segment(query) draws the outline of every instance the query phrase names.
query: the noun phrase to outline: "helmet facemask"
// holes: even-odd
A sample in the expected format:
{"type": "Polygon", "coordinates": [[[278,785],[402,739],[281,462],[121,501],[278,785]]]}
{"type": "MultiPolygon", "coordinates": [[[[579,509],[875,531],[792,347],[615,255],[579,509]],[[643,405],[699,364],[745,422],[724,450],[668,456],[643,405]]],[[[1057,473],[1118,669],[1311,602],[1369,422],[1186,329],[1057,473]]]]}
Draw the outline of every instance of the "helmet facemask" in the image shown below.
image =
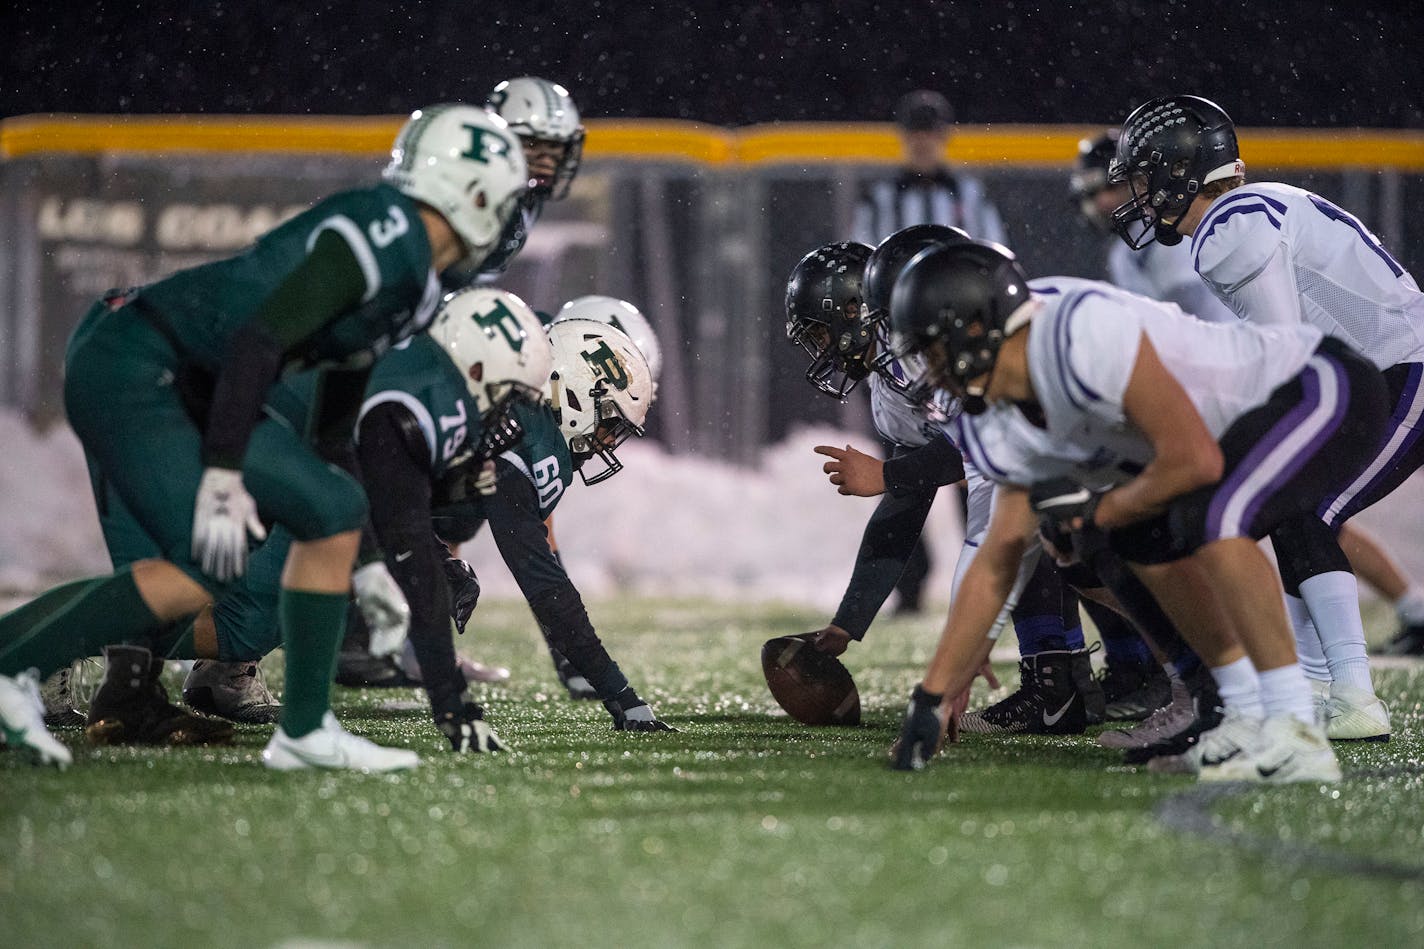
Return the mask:
{"type": "Polygon", "coordinates": [[[526,432],[517,415],[517,408],[521,405],[538,405],[543,399],[542,390],[517,382],[505,382],[486,386],[491,408],[482,415],[482,435],[475,449],[476,455],[484,460],[494,458],[516,447],[523,439],[526,432]]]}
{"type": "Polygon", "coordinates": [[[629,437],[643,435],[643,424],[652,400],[651,373],[646,358],[628,335],[606,324],[587,318],[557,320],[548,327],[554,354],[554,371],[550,378],[548,400],[569,449],[574,466],[586,484],[598,484],[623,468],[614,451],[629,437]],[[591,471],[587,463],[596,456],[604,467],[591,471]]]}
{"type": "Polygon", "coordinates": [[[823,312],[825,319],[806,318],[787,320],[787,337],[803,349],[812,360],[806,372],[806,379],[819,391],[843,400],[871,371],[869,357],[875,338],[872,325],[865,317],[863,305],[858,298],[844,301],[840,310],[835,309],[834,301],[828,298],[822,302],[828,305],[823,312]]]}

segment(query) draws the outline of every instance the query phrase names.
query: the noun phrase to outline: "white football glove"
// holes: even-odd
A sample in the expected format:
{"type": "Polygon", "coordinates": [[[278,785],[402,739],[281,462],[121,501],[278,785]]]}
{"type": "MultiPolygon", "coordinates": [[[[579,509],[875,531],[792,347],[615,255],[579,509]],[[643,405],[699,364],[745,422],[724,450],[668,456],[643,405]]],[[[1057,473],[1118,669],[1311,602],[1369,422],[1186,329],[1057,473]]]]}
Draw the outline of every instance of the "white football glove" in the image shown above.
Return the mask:
{"type": "Polygon", "coordinates": [[[474,485],[479,494],[483,496],[490,496],[496,493],[497,487],[497,478],[495,465],[492,460],[486,460],[482,465],[479,473],[473,480],[474,485]]]}
{"type": "Polygon", "coordinates": [[[410,608],[403,593],[383,562],[377,561],[357,569],[351,577],[357,605],[369,629],[368,651],[372,656],[383,657],[400,651],[407,637],[410,621],[410,608]]]}
{"type": "Polygon", "coordinates": [[[209,466],[204,470],[197,494],[194,511],[192,555],[205,573],[224,583],[242,575],[245,571],[248,549],[248,533],[260,541],[266,539],[266,532],[258,516],[256,503],[244,487],[240,471],[209,466]]]}

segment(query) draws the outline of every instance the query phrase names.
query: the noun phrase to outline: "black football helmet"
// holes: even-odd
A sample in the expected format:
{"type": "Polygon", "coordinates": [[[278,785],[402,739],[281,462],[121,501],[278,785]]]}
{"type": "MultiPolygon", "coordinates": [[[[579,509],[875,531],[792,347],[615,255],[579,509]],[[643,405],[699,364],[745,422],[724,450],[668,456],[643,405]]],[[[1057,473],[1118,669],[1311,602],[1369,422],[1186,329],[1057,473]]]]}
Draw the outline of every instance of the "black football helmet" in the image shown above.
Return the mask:
{"type": "Polygon", "coordinates": [[[878,344],[877,352],[870,367],[897,390],[904,391],[910,383],[890,343],[889,314],[891,291],[897,278],[911,259],[927,248],[971,241],[970,236],[960,228],[931,223],[909,226],[893,233],[880,242],[870,256],[865,268],[864,291],[868,319],[873,325],[878,344]]]}
{"type": "Polygon", "coordinates": [[[1111,128],[1092,138],[1086,138],[1079,141],[1077,158],[1069,182],[1069,198],[1087,220],[1105,233],[1113,233],[1112,219],[1099,211],[1094,199],[1103,191],[1112,185],[1109,176],[1110,166],[1115,157],[1121,129],[1111,128]]]}
{"type": "Polygon", "coordinates": [[[871,370],[868,359],[874,338],[873,327],[865,316],[863,283],[864,269],[873,250],[867,245],[856,242],[839,242],[824,245],[806,254],[794,268],[788,282],[786,296],[787,338],[801,346],[812,359],[805,376],[818,390],[843,400],[871,370]]]}
{"type": "Polygon", "coordinates": [[[1154,241],[1173,246],[1184,238],[1176,227],[1203,186],[1212,181],[1244,174],[1244,165],[1241,161],[1233,122],[1219,106],[1204,98],[1186,95],[1155,98],[1134,110],[1124,124],[1109,174],[1112,182],[1128,181],[1133,197],[1112,213],[1113,230],[1135,251],[1154,241]]]}
{"type": "Polygon", "coordinates": [[[896,285],[891,302],[891,324],[902,349],[923,355],[927,367],[910,389],[910,398],[931,407],[935,389],[945,389],[960,399],[965,412],[978,415],[988,408],[983,396],[989,382],[973,383],[993,370],[1003,341],[1027,320],[1025,305],[1032,301],[1026,276],[1011,251],[991,242],[975,241],[965,244],[931,248],[920,253],[905,268],[896,285]]]}

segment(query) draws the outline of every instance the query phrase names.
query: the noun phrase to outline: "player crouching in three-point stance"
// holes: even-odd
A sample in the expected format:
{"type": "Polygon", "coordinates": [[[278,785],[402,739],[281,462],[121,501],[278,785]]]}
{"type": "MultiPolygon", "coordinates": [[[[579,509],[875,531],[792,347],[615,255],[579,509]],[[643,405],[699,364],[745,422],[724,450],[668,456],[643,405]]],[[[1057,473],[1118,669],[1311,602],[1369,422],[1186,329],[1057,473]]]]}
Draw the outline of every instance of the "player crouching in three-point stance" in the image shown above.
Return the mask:
{"type": "Polygon", "coordinates": [[[926,383],[956,393],[965,403],[956,440],[1000,488],[985,545],[967,572],[924,680],[915,688],[893,762],[896,768],[919,768],[934,753],[944,728],[935,711],[943,695],[966,688],[990,648],[986,635],[1010,590],[1022,551],[1035,540],[1042,512],[1084,560],[1096,545],[1127,562],[1210,668],[1221,696],[1224,718],[1182,757],[1202,780],[1323,781],[1338,780],[1340,769],[1316,716],[1313,695],[1298,665],[1275,574],[1255,541],[1300,517],[1312,517],[1321,500],[1354,478],[1386,427],[1385,383],[1373,367],[1343,344],[1308,326],[1218,326],[1187,318],[1180,310],[1097,282],[1055,277],[1030,284],[1010,254],[991,244],[929,250],[908,265],[892,296],[892,323],[904,346],[927,357],[926,383]],[[1068,479],[1074,490],[1043,491],[1068,479]]]}
{"type": "MultiPolygon", "coordinates": [[[[87,454],[115,573],[55,588],[0,619],[0,719],[8,740],[60,765],[71,757],[44,729],[31,670],[42,677],[109,644],[124,644],[91,708],[90,733],[106,740],[175,741],[175,712],[157,679],[162,657],[216,656],[216,644],[173,635],[175,624],[210,604],[246,566],[250,536],[263,537],[266,522],[282,526],[295,538],[281,574],[279,620],[286,656],[283,720],[262,756],[266,766],[281,769],[324,767],[376,771],[413,767],[419,760],[410,750],[383,748],[345,732],[329,711],[330,684],[368,504],[355,477],[350,435],[372,362],[393,345],[425,329],[437,310],[440,271],[481,261],[495,243],[529,183],[525,159],[503,120],[482,109],[450,104],[414,112],[395,142],[384,183],[335,195],[269,232],[241,255],[194,268],[137,290],[111,292],[92,308],[69,343],[65,379],[66,413],[87,454]],[[321,368],[317,418],[310,438],[261,415],[273,382],[296,368],[321,368]]],[[[358,573],[357,598],[398,612],[406,607],[383,565],[374,562],[358,573]]]]}

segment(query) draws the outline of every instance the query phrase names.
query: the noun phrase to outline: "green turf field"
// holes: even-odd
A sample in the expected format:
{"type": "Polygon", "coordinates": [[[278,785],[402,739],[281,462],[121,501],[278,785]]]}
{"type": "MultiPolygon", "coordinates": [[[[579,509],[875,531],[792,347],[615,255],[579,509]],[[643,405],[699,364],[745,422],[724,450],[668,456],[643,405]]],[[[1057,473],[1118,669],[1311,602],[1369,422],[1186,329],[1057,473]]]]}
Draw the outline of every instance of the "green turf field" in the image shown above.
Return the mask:
{"type": "Polygon", "coordinates": [[[269,729],[243,728],[234,747],[213,751],[89,750],[78,732],[63,733],[78,758],[68,773],[34,769],[13,753],[0,753],[0,945],[9,946],[803,946],[1424,946],[1424,667],[1384,669],[1376,678],[1397,719],[1389,745],[1340,748],[1347,779],[1337,786],[1201,791],[1188,778],[1141,774],[1085,738],[997,740],[972,737],[919,774],[891,773],[883,758],[937,630],[933,621],[883,621],[846,658],[861,687],[867,722],[857,730],[803,729],[780,714],[762,685],[758,655],[762,639],[815,626],[824,618],[803,610],[684,602],[621,601],[593,604],[594,618],[631,678],[681,734],[615,735],[601,706],[562,699],[525,607],[514,603],[482,603],[479,656],[514,668],[512,687],[487,690],[482,700],[514,754],[456,759],[444,752],[413,691],[336,691],[337,711],[353,731],[422,751],[422,769],[396,777],[267,773],[257,761],[269,729]]]}

